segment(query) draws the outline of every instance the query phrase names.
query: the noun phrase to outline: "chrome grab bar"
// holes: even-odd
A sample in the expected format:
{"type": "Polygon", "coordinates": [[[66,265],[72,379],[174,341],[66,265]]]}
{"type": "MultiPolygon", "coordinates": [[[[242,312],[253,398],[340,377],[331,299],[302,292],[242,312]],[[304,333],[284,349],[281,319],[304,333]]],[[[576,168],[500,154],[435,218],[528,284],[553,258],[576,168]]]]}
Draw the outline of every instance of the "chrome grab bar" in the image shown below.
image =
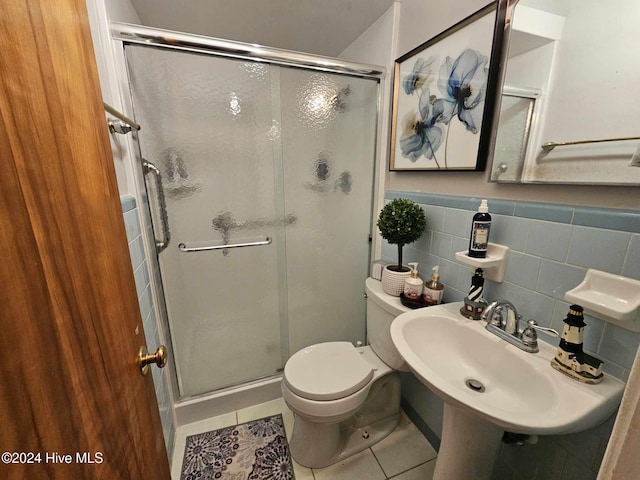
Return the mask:
{"type": "Polygon", "coordinates": [[[611,138],[592,140],[585,140],[565,142],[548,142],[542,145],[541,148],[545,153],[551,152],[554,148],[559,147],[574,145],[589,144],[594,143],[613,142],[635,140],[640,140],[640,137],[637,136],[633,137],[625,137],[611,138]]]}
{"type": "Polygon", "coordinates": [[[111,133],[117,133],[124,134],[128,133],[133,129],[137,131],[141,129],[140,125],[111,106],[107,103],[103,102],[104,109],[109,113],[117,117],[122,123],[118,124],[114,123],[112,119],[109,119],[109,129],[111,133]],[[123,122],[126,125],[122,125],[123,122]]]}
{"type": "Polygon", "coordinates": [[[168,247],[170,240],[170,233],[168,220],[168,216],[161,173],[153,163],[143,159],[142,165],[145,176],[150,172],[154,175],[159,206],[161,223],[163,238],[162,240],[155,239],[156,252],[158,254],[168,247]]]}
{"type": "Polygon", "coordinates": [[[238,248],[254,246],[261,246],[268,245],[272,243],[272,237],[266,237],[265,241],[248,242],[244,243],[230,244],[215,245],[211,246],[199,247],[189,247],[184,243],[180,243],[178,246],[179,250],[186,253],[190,252],[194,252],[216,250],[222,249],[223,250],[234,248],[238,248]]]}

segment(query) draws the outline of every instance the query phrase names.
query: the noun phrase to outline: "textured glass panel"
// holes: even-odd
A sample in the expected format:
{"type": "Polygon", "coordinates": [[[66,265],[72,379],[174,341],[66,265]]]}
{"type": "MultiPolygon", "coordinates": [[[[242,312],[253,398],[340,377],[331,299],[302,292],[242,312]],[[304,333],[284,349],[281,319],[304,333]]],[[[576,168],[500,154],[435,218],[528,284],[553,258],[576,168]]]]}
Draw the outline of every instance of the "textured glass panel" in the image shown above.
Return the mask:
{"type": "Polygon", "coordinates": [[[325,341],[346,340],[350,341],[365,340],[365,302],[363,298],[364,282],[368,273],[369,245],[377,115],[377,81],[282,67],[280,74],[284,189],[286,211],[297,214],[298,223],[286,230],[286,246],[290,348],[292,353],[308,345],[325,341]]]}
{"type": "Polygon", "coordinates": [[[492,180],[499,181],[520,181],[523,169],[535,99],[508,95],[502,95],[501,107],[492,168],[492,180]]]}
{"type": "MultiPolygon", "coordinates": [[[[292,353],[307,345],[331,340],[365,341],[365,302],[362,294],[369,264],[369,242],[377,121],[378,81],[192,54],[137,46],[126,46],[136,118],[143,126],[140,137],[143,156],[157,165],[163,175],[172,244],[159,255],[181,396],[192,396],[276,373],[292,353]],[[192,247],[263,240],[267,235],[274,241],[268,246],[193,253],[179,252],[179,243],[192,247]]],[[[157,204],[154,182],[146,180],[152,204],[157,204]]]]}
{"type": "MultiPolygon", "coordinates": [[[[155,164],[162,173],[172,240],[171,245],[159,255],[181,395],[191,396],[275,373],[282,365],[277,251],[274,245],[219,251],[182,253],[177,245],[198,246],[261,240],[267,236],[276,237],[283,228],[283,219],[277,220],[272,141],[268,135],[273,125],[270,67],[266,65],[137,46],[127,46],[126,50],[136,118],[143,127],[139,135],[143,157],[155,164]]],[[[146,179],[152,204],[156,203],[153,181],[146,179]]],[[[155,223],[156,236],[162,235],[155,223]]]]}

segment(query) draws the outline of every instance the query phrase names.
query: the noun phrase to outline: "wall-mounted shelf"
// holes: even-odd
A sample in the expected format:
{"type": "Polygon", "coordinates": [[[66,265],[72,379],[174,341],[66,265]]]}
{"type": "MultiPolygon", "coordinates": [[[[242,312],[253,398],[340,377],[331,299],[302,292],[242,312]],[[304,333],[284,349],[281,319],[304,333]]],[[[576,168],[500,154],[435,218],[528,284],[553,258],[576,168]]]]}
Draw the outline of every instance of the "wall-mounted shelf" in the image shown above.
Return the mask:
{"type": "Polygon", "coordinates": [[[509,247],[493,243],[489,243],[486,258],[479,258],[469,257],[467,251],[456,252],[455,256],[458,261],[469,266],[471,271],[477,268],[482,268],[484,277],[489,280],[499,283],[503,282],[505,274],[508,258],[509,247]]]}
{"type": "Polygon", "coordinates": [[[640,332],[640,281],[625,277],[596,270],[588,269],[584,280],[575,288],[565,293],[565,299],[569,302],[577,304],[583,307],[585,313],[635,332],[640,332]]]}

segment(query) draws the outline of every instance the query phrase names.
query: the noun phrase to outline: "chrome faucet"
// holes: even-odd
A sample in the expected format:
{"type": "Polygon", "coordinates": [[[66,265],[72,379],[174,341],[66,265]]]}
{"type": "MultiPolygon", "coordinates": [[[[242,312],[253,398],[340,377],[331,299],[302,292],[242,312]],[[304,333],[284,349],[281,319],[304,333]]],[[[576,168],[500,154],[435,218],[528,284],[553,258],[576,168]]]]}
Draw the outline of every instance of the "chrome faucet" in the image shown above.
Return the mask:
{"type": "Polygon", "coordinates": [[[529,320],[528,325],[524,330],[520,331],[519,326],[519,322],[522,317],[517,311],[516,307],[510,302],[506,300],[498,300],[491,303],[483,312],[481,319],[487,322],[486,329],[491,332],[510,343],[527,352],[534,353],[539,351],[537,339],[537,330],[543,331],[551,335],[560,336],[556,330],[550,328],[539,326],[535,320],[529,320]]]}

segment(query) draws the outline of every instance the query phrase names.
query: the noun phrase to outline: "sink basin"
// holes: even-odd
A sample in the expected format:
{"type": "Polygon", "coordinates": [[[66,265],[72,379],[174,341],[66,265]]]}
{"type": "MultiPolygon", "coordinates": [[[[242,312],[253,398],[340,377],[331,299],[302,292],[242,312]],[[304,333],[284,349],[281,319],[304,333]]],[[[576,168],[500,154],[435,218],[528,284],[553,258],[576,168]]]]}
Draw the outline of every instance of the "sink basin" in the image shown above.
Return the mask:
{"type": "MultiPolygon", "coordinates": [[[[469,320],[458,313],[463,303],[454,303],[415,310],[398,316],[391,325],[391,336],[394,344],[417,378],[445,402],[442,443],[438,461],[447,459],[456,464],[457,471],[444,471],[437,463],[435,478],[460,478],[473,474],[473,478],[483,478],[477,471],[461,472],[461,457],[472,451],[485,460],[497,454],[503,431],[527,434],[561,434],[581,431],[597,425],[609,417],[619,405],[624,388],[624,382],[607,375],[599,385],[585,385],[553,369],[550,364],[557,348],[539,340],[540,352],[528,354],[485,330],[486,322],[469,320]],[[455,450],[442,455],[442,448],[455,450]]],[[[478,458],[468,462],[470,468],[477,469],[478,458]]],[[[493,462],[489,462],[487,479],[493,462]]]]}
{"type": "Polygon", "coordinates": [[[550,363],[557,349],[541,340],[539,353],[526,353],[487,331],[485,322],[468,320],[459,314],[461,302],[416,310],[397,316],[391,327],[391,335],[396,348],[419,379],[446,402],[468,409],[506,430],[526,434],[561,434],[579,431],[598,425],[614,412],[620,402],[625,383],[607,375],[599,385],[585,385],[572,379],[551,368],[550,363]],[[485,387],[482,393],[466,385],[467,380],[476,380],[485,387]]]}

